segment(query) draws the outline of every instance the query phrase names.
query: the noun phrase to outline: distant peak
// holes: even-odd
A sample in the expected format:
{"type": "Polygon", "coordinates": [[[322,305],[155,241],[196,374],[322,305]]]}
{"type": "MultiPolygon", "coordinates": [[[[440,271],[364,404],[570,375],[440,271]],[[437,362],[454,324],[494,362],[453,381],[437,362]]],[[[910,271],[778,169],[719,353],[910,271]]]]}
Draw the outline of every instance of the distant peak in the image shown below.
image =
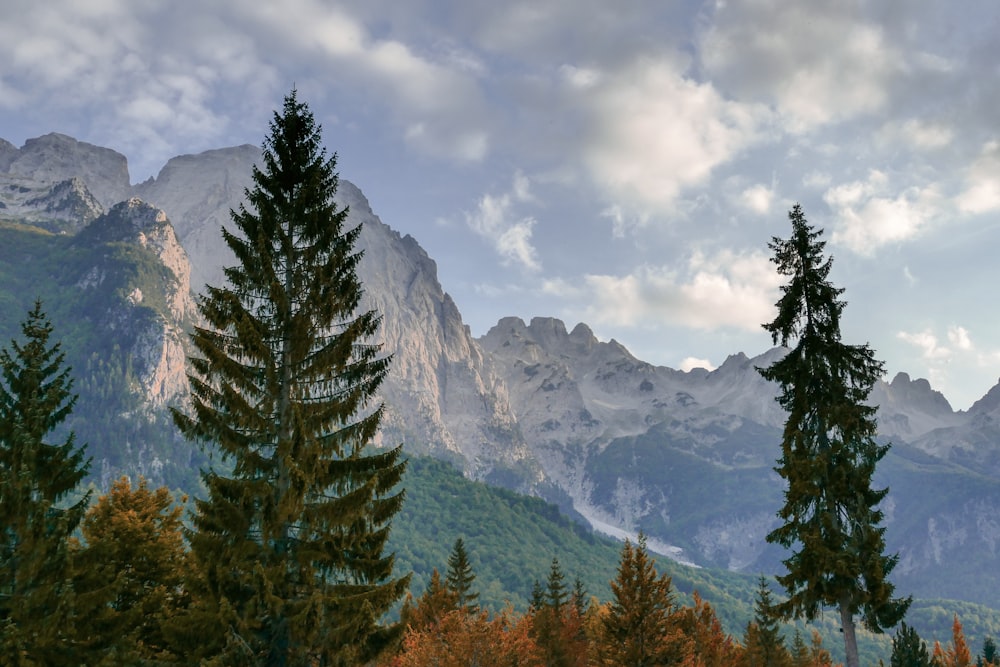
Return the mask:
{"type": "Polygon", "coordinates": [[[898,385],[904,385],[909,384],[911,380],[909,374],[905,372],[898,372],[895,376],[891,382],[890,385],[894,387],[898,385]]]}
{"type": "Polygon", "coordinates": [[[529,330],[540,332],[553,333],[560,337],[564,337],[568,335],[564,322],[559,319],[551,317],[533,317],[529,325],[529,330]]]}
{"type": "Polygon", "coordinates": [[[571,339],[579,341],[587,341],[596,340],[596,337],[589,326],[581,322],[576,325],[570,333],[569,335],[571,339]]]}

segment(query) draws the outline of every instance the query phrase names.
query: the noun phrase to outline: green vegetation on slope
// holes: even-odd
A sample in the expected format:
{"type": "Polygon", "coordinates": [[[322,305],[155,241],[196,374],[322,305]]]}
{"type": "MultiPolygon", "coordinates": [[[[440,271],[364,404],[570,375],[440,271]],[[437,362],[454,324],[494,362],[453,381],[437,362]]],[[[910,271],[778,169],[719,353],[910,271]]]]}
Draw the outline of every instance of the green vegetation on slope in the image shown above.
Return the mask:
{"type": "MultiPolygon", "coordinates": [[[[474,589],[480,593],[480,604],[496,612],[509,600],[518,612],[527,609],[535,579],[544,584],[555,556],[569,581],[579,576],[589,594],[603,601],[610,599],[609,581],[615,576],[622,544],[582,527],[545,501],[466,479],[452,465],[432,458],[411,458],[403,483],[407,491],[404,506],[393,522],[388,550],[396,552],[398,572],[413,571],[411,590],[416,597],[424,591],[435,567],[443,574],[455,539],[462,538],[476,577],[474,589]]],[[[752,616],[757,577],[718,569],[688,567],[657,555],[657,570],[670,574],[680,604],[690,604],[694,590],[712,605],[727,632],[739,639],[752,616]]],[[[958,613],[971,647],[978,651],[985,636],[1000,637],[1000,611],[980,605],[951,600],[917,600],[912,604],[906,620],[932,647],[933,641],[950,642],[953,616],[958,613]]],[[[797,626],[808,640],[810,627],[817,628],[835,659],[843,651],[837,614],[830,610],[809,626],[802,624],[785,628],[788,638],[797,626]]],[[[875,635],[860,631],[859,640],[863,664],[876,664],[879,658],[888,659],[891,634],[875,635]]]]}

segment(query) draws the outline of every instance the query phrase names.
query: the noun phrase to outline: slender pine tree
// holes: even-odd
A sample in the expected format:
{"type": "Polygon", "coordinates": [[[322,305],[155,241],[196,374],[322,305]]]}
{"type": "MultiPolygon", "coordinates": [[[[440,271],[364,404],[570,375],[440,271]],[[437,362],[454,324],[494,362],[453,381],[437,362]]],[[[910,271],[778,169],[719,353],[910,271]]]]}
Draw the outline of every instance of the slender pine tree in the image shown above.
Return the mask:
{"type": "Polygon", "coordinates": [[[598,664],[607,666],[630,665],[637,667],[650,667],[679,663],[681,635],[670,619],[674,609],[674,598],[670,576],[657,574],[654,560],[648,555],[645,536],[640,533],[636,546],[627,540],[623,547],[616,579],[611,582],[612,598],[602,618],[596,647],[598,664]]]}
{"type": "Polygon", "coordinates": [[[0,507],[0,652],[14,665],[47,665],[80,664],[74,634],[74,614],[68,539],[82,519],[89,500],[89,493],[64,506],[90,468],[84,446],[77,447],[72,431],[55,445],[47,441],[55,429],[70,415],[76,400],[60,344],[49,342],[53,329],[38,300],[21,325],[24,340],[0,351],[0,507]]]}
{"type": "Polygon", "coordinates": [[[446,585],[455,595],[458,607],[470,611],[476,611],[477,607],[476,602],[480,594],[472,591],[472,586],[476,576],[469,561],[463,540],[460,536],[455,542],[451,553],[448,559],[448,568],[446,574],[446,585]]]}
{"type": "Polygon", "coordinates": [[[775,605],[771,596],[771,591],[766,578],[761,576],[758,581],[758,587],[754,608],[754,616],[747,626],[743,641],[746,664],[762,667],[787,667],[792,662],[782,636],[780,626],[775,613],[775,605]]]}
{"type": "Polygon", "coordinates": [[[362,287],[355,271],[362,255],[355,247],[361,227],[347,228],[347,212],[333,201],[338,185],[335,154],[328,158],[312,113],[292,90],[273,119],[263,147],[262,166],[253,170],[254,187],[246,192],[247,204],[231,214],[237,232],[222,231],[238,262],[225,270],[229,285],[209,288],[198,306],[206,324],[192,335],[197,354],[191,361],[192,412],[174,411],[177,426],[188,436],[205,443],[232,468],[208,470],[202,475],[209,497],[197,501],[190,543],[203,575],[195,589],[200,598],[200,624],[225,637],[224,646],[213,646],[224,662],[275,665],[361,665],[388,644],[399,627],[379,625],[384,614],[405,592],[409,576],[393,578],[393,556],[384,553],[391,519],[401,507],[403,493],[394,491],[405,470],[400,447],[384,451],[370,448],[384,410],[375,397],[391,361],[372,340],[381,320],[375,311],[359,309],[362,287]]]}
{"type": "Polygon", "coordinates": [[[786,480],[785,503],[778,515],[783,523],[767,536],[768,541],[794,550],[784,562],[788,573],[777,577],[790,596],[776,607],[785,618],[804,616],[812,620],[824,604],[839,608],[849,667],[858,667],[854,615],[860,613],[866,626],[877,633],[900,622],[911,600],[893,597],[894,588],[887,578],[899,557],[885,554],[883,515],[877,506],[889,489],[873,489],[872,480],[876,465],[886,454],[890,446],[876,444],[876,408],[865,404],[874,383],[883,375],[883,365],[867,345],[849,345],[841,342],[840,319],[846,303],[840,298],[844,290],[833,286],[828,278],[833,258],[824,258],[822,232],[810,226],[798,204],[789,213],[793,234],[786,240],[775,237],[770,244],[778,272],[789,279],[778,302],[776,319],[763,325],[778,345],[795,344],[784,357],[761,371],[762,377],[780,384],[779,404],[788,412],[777,473],[786,480]]]}

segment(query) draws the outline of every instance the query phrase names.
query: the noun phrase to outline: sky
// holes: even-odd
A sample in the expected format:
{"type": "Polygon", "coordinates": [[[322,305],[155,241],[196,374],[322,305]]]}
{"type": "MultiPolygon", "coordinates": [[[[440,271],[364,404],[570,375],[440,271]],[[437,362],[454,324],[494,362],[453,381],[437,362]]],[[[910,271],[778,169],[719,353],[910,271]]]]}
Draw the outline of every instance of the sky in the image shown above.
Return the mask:
{"type": "Polygon", "coordinates": [[[315,114],[342,176],[362,189],[384,223],[415,238],[437,263],[440,281],[477,337],[503,317],[558,317],[570,328],[584,321],[601,340],[616,339],[642,360],[675,368],[717,367],[732,353],[760,354],[773,345],[761,324],[772,319],[781,283],[767,243],[789,235],[788,209],[800,202],[809,221],[824,231],[834,284],[844,289],[843,341],[871,345],[890,379],[900,372],[928,380],[957,409],[966,409],[1000,378],[1000,300],[996,287],[1000,224],[1000,3],[984,0],[951,3],[916,0],[749,0],[739,1],[589,0],[284,0],[280,3],[237,0],[4,0],[0,32],[0,136],[16,145],[54,130],[127,155],[133,183],[155,176],[169,157],[240,144],[262,144],[272,114],[293,86],[315,114]]]}

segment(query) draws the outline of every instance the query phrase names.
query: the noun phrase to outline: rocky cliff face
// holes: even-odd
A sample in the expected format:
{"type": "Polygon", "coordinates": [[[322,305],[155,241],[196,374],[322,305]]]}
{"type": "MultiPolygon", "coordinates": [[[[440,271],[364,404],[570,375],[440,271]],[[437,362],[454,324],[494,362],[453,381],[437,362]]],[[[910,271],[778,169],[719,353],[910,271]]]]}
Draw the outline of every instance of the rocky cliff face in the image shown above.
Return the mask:
{"type": "Polygon", "coordinates": [[[156,177],[134,187],[134,195],[156,207],[166,211],[190,260],[191,266],[191,287],[197,293],[201,293],[206,284],[217,286],[224,284],[223,267],[234,263],[233,255],[221,240],[221,228],[231,228],[229,210],[237,210],[244,199],[244,191],[252,186],[252,166],[260,159],[260,149],[250,144],[236,147],[207,151],[196,155],[177,156],[169,160],[156,177]]]}
{"type": "Polygon", "coordinates": [[[113,150],[78,141],[63,134],[53,133],[27,140],[19,151],[8,142],[3,142],[7,147],[0,147],[0,171],[6,172],[7,176],[42,184],[54,184],[76,178],[85,183],[87,188],[105,210],[117,203],[129,198],[131,191],[126,158],[113,150]]]}
{"type": "MultiPolygon", "coordinates": [[[[519,434],[504,389],[463,322],[456,306],[437,281],[436,265],[412,237],[401,237],[374,214],[366,198],[352,183],[341,180],[337,202],[350,208],[349,225],[363,224],[358,246],[365,254],[358,271],[368,297],[365,306],[377,309],[384,319],[378,340],[393,357],[392,370],[382,389],[387,408],[381,436],[386,444],[405,443],[410,451],[432,453],[459,462],[470,475],[483,478],[512,471],[526,487],[538,480],[538,470],[531,463],[525,443],[519,434]]],[[[222,226],[233,231],[228,212],[244,203],[244,190],[252,186],[251,169],[260,156],[259,148],[242,146],[171,159],[157,177],[136,187],[136,194],[166,211],[194,263],[193,284],[224,284],[222,268],[236,261],[221,237],[222,226]]]]}
{"type": "Polygon", "coordinates": [[[187,394],[186,362],[187,348],[185,328],[196,314],[190,287],[190,267],[186,256],[165,213],[134,197],[114,206],[108,213],[98,218],[77,236],[76,244],[96,250],[95,261],[77,280],[76,286],[85,292],[100,289],[105,281],[111,280],[118,285],[116,292],[124,292],[124,298],[104,300],[109,305],[103,319],[110,329],[123,328],[134,334],[134,343],[130,352],[134,369],[145,396],[151,406],[160,407],[176,401],[187,394]],[[153,271],[138,269],[134,278],[121,275],[120,264],[106,262],[100,248],[111,244],[131,246],[140,251],[148,251],[153,271]],[[135,310],[148,305],[156,315],[145,314],[137,318],[135,310]]]}
{"type": "Polygon", "coordinates": [[[52,134],[27,141],[20,150],[5,141],[0,146],[0,218],[74,236],[73,245],[81,250],[76,260],[62,267],[63,279],[70,279],[76,303],[102,303],[103,312],[85,314],[114,337],[116,331],[129,330],[127,355],[147,403],[156,409],[187,394],[185,328],[196,312],[190,290],[190,263],[164,212],[130,196],[126,158],[111,150],[76,141],[64,135],[52,134]]]}
{"type": "Polygon", "coordinates": [[[103,213],[103,208],[80,178],[74,178],[53,183],[35,181],[29,178],[0,174],[0,191],[4,192],[0,200],[0,218],[34,225],[55,233],[76,233],[103,213]]]}

